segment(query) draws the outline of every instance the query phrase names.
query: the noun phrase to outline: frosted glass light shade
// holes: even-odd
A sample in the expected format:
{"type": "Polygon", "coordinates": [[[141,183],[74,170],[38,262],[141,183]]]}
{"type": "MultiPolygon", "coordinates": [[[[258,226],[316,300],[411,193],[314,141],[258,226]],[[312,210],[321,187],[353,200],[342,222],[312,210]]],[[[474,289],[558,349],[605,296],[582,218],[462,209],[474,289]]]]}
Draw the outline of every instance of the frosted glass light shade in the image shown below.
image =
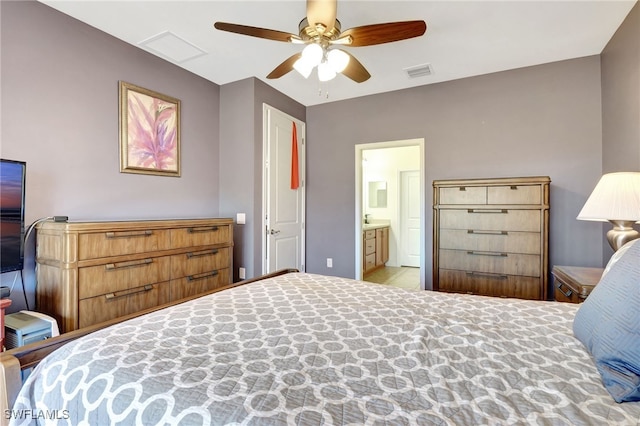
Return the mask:
{"type": "Polygon", "coordinates": [[[309,63],[310,62],[305,61],[303,57],[301,57],[294,63],[293,68],[301,74],[304,78],[308,78],[312,71],[314,67],[314,66],[309,63]]]}
{"type": "Polygon", "coordinates": [[[614,220],[636,222],[640,221],[640,172],[617,172],[603,175],[577,217],[578,220],[609,221],[614,220]]]}
{"type": "Polygon", "coordinates": [[[322,60],[324,52],[321,46],[315,43],[311,43],[304,48],[302,52],[302,58],[306,62],[312,67],[319,65],[322,60]]]}
{"type": "Polygon", "coordinates": [[[317,69],[318,71],[318,79],[322,82],[328,81],[336,77],[336,73],[333,68],[329,65],[329,63],[325,61],[319,64],[317,69]]]}
{"type": "Polygon", "coordinates": [[[348,64],[350,60],[349,55],[345,52],[339,49],[332,49],[327,54],[327,60],[328,62],[336,73],[341,73],[345,69],[348,64]]]}

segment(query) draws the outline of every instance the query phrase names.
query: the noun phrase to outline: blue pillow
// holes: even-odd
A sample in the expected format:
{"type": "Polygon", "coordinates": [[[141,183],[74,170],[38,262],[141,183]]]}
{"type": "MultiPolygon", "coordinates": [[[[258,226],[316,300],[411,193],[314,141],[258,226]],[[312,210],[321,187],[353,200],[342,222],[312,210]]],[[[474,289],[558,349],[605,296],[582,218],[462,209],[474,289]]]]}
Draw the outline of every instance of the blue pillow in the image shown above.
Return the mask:
{"type": "Polygon", "coordinates": [[[616,402],[640,401],[640,243],[636,244],[639,240],[635,240],[625,245],[622,256],[617,256],[615,262],[610,262],[607,272],[577,312],[573,324],[574,335],[583,343],[592,356],[606,388],[616,402]]]}

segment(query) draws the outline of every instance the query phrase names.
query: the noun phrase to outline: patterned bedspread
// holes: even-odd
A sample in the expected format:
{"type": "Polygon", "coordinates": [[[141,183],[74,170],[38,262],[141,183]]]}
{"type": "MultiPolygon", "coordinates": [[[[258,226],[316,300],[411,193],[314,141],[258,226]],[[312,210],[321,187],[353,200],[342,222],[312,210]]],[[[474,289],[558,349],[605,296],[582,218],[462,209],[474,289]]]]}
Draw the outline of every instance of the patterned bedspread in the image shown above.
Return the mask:
{"type": "Polygon", "coordinates": [[[572,335],[571,324],[578,305],[405,290],[340,278],[294,273],[227,290],[119,324],[70,343],[49,356],[29,377],[13,410],[30,410],[41,415],[14,419],[16,424],[45,423],[43,413],[58,413],[56,424],[82,425],[129,424],[253,424],[266,425],[373,424],[480,425],[535,424],[566,425],[639,424],[640,403],[616,404],[606,391],[588,353],[572,335]]]}

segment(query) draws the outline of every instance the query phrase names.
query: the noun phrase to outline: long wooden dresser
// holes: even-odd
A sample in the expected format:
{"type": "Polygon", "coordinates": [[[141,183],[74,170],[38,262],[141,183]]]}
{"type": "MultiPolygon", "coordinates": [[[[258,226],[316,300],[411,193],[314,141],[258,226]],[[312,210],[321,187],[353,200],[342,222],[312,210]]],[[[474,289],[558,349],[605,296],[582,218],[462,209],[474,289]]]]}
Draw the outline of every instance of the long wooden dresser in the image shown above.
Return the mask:
{"type": "Polygon", "coordinates": [[[528,299],[547,300],[548,274],[549,195],[550,177],[525,177],[461,180],[438,180],[433,182],[434,193],[433,214],[433,289],[443,291],[528,299]]]}
{"type": "Polygon", "coordinates": [[[232,278],[233,219],[189,219],[111,222],[41,222],[37,228],[37,310],[53,316],[58,322],[61,332],[67,332],[166,303],[186,298],[229,284],[232,278]]]}

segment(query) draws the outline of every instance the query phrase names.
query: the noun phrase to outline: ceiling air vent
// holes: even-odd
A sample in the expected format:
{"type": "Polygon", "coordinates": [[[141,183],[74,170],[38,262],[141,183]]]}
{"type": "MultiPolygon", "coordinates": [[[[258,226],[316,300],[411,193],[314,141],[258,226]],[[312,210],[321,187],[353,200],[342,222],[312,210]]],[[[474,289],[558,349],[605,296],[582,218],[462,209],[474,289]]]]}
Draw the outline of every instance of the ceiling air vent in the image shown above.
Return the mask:
{"type": "Polygon", "coordinates": [[[207,52],[193,44],[189,42],[169,31],[165,31],[140,42],[139,46],[145,48],[154,53],[178,64],[207,54],[207,52]]]}
{"type": "Polygon", "coordinates": [[[409,78],[414,78],[431,75],[433,74],[433,70],[431,64],[422,64],[411,67],[403,69],[407,74],[409,78]]]}

